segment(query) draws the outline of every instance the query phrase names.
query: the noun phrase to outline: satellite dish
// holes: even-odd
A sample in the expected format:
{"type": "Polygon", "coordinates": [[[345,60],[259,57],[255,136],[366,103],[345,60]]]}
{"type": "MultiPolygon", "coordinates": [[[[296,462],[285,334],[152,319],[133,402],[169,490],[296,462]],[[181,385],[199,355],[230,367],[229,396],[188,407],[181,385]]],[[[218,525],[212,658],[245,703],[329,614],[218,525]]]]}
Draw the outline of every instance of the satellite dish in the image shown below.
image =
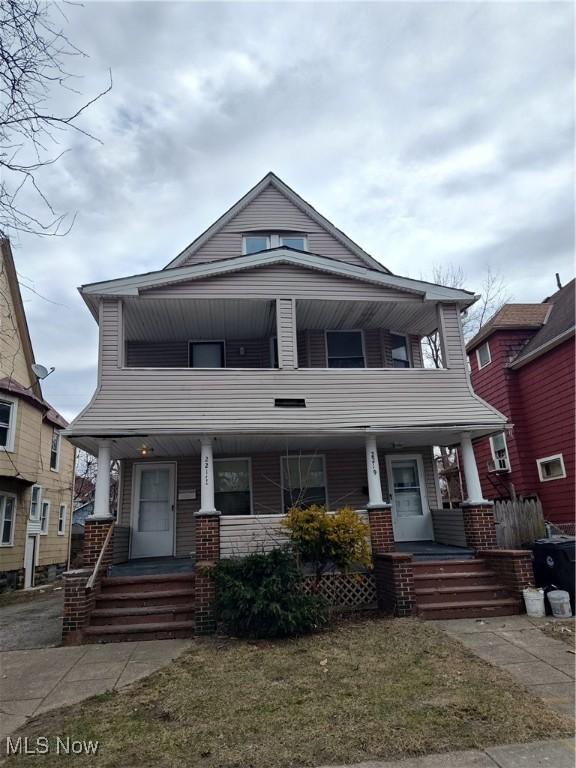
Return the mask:
{"type": "Polygon", "coordinates": [[[34,363],[31,367],[37,379],[43,380],[55,370],[53,367],[49,370],[44,365],[34,363]]]}

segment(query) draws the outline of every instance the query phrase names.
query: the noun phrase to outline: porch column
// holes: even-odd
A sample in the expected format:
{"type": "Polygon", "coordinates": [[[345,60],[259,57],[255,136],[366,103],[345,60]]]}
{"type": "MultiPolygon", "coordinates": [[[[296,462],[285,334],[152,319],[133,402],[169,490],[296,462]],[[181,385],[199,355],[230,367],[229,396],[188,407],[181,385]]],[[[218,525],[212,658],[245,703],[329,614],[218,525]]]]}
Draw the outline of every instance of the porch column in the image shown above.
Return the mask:
{"type": "Polygon", "coordinates": [[[482,496],[481,485],[476,462],[470,434],[468,433],[462,433],[461,438],[461,446],[464,474],[466,482],[467,494],[467,498],[466,503],[470,505],[485,504],[489,503],[482,496]]]}
{"type": "Polygon", "coordinates": [[[95,485],[94,508],[91,519],[108,519],[111,517],[110,512],[110,476],[111,454],[111,440],[101,440],[98,445],[97,472],[95,485]]]}
{"type": "Polygon", "coordinates": [[[366,438],[366,454],[369,501],[367,505],[369,522],[372,554],[374,559],[380,554],[394,551],[394,538],[392,520],[391,505],[384,502],[382,495],[378,454],[376,436],[368,434],[366,438]]]}
{"type": "Polygon", "coordinates": [[[212,438],[205,437],[201,441],[201,503],[199,512],[202,514],[216,513],[214,497],[214,480],[213,457],[213,445],[212,438]]]}
{"type": "Polygon", "coordinates": [[[368,483],[369,499],[368,508],[380,508],[385,504],[382,496],[379,463],[376,438],[376,435],[366,434],[366,454],[368,483]]]}

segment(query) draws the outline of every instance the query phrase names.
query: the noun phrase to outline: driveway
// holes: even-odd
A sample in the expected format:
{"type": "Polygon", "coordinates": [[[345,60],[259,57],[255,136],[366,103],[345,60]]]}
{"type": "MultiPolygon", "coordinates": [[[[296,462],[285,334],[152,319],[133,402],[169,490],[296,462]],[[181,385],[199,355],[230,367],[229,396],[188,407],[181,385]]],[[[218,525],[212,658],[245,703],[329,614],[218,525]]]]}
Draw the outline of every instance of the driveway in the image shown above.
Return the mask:
{"type": "Polygon", "coordinates": [[[53,647],[61,643],[63,599],[63,590],[58,591],[23,599],[15,603],[0,607],[0,651],[53,647]]]}

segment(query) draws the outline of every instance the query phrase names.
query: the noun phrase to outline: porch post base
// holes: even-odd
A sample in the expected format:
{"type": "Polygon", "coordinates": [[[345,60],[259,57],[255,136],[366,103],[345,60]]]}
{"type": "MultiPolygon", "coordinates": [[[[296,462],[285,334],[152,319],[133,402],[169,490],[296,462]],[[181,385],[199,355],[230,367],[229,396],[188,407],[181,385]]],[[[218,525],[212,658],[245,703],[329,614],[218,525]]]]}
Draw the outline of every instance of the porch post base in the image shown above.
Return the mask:
{"type": "MultiPolygon", "coordinates": [[[[93,569],[95,566],[110,528],[116,523],[112,516],[104,517],[99,517],[91,516],[85,519],[83,550],[83,568],[93,569]]],[[[113,539],[111,539],[103,558],[101,571],[105,573],[112,560],[112,543],[113,539]]]]}
{"type": "Polygon", "coordinates": [[[417,612],[414,585],[413,555],[404,553],[388,553],[374,555],[374,572],[378,605],[380,609],[399,617],[415,616],[417,612]]]}
{"type": "Polygon", "coordinates": [[[464,502],[461,506],[463,515],[466,543],[468,547],[477,551],[491,550],[497,548],[496,527],[493,503],[491,502],[476,503],[472,502],[468,503],[464,502]]]}
{"type": "Polygon", "coordinates": [[[390,504],[383,503],[381,504],[367,505],[372,552],[374,556],[376,555],[394,551],[395,547],[392,520],[392,509],[390,504]]]}
{"type": "Polygon", "coordinates": [[[216,587],[210,570],[216,565],[220,558],[220,511],[208,512],[199,511],[195,513],[195,528],[196,558],[194,587],[195,595],[195,628],[197,634],[212,634],[216,629],[215,605],[216,595],[216,587]]]}

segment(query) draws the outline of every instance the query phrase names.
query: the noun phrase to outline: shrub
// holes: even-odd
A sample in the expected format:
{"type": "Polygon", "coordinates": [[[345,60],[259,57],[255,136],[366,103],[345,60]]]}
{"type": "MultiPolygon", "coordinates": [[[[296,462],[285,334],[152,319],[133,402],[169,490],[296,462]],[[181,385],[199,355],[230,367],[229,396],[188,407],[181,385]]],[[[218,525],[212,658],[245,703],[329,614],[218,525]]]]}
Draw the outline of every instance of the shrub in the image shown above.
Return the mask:
{"type": "Polygon", "coordinates": [[[302,590],[302,578],[293,555],[288,549],[281,548],[265,553],[252,554],[243,558],[222,560],[212,569],[217,589],[216,609],[217,617],[232,634],[260,638],[287,637],[309,633],[323,626],[327,621],[326,605],[320,597],[304,594],[302,590]]]}
{"type": "Polygon", "coordinates": [[[324,506],[313,505],[306,509],[291,508],[282,523],[288,530],[293,549],[302,561],[312,564],[318,580],[330,563],[344,571],[354,564],[369,566],[371,562],[370,548],[368,542],[369,528],[350,507],[341,508],[333,514],[329,514],[324,506]]]}

